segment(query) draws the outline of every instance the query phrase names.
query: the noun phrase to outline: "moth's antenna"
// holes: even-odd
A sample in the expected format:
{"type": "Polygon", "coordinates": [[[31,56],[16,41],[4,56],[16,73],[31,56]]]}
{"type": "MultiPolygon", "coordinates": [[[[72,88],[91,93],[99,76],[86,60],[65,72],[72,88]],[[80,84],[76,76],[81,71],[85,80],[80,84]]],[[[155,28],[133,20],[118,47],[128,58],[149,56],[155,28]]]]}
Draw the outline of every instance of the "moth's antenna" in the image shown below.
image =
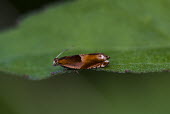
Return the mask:
{"type": "Polygon", "coordinates": [[[66,49],[62,51],[62,52],[58,54],[56,58],[57,58],[66,51],[70,50],[72,47],[73,49],[73,46],[69,49],[66,49]]]}
{"type": "Polygon", "coordinates": [[[66,49],[64,50],[55,57],[57,58],[66,51],[70,50],[68,49],[66,49]]]}

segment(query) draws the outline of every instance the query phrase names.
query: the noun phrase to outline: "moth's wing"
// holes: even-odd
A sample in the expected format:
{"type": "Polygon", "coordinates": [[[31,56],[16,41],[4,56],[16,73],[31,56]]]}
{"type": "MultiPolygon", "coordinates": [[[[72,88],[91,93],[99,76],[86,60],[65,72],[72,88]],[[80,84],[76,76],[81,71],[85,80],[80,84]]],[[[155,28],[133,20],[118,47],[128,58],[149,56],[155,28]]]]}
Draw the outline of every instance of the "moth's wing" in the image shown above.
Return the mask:
{"type": "Polygon", "coordinates": [[[81,69],[85,69],[98,68],[99,65],[99,68],[101,63],[101,65],[105,63],[103,62],[106,60],[102,60],[96,59],[96,55],[101,54],[103,53],[95,53],[93,54],[86,54],[82,55],[84,54],[80,55],[81,57],[81,59],[83,64],[81,68],[81,69]]]}
{"type": "Polygon", "coordinates": [[[99,68],[106,67],[109,63],[109,61],[105,61],[103,62],[97,63],[93,65],[89,66],[87,66],[87,69],[99,68]]]}
{"type": "Polygon", "coordinates": [[[76,55],[72,56],[66,56],[59,59],[59,64],[64,67],[74,69],[80,69],[83,63],[82,63],[80,55],[76,55]]]}
{"type": "Polygon", "coordinates": [[[75,69],[88,69],[101,67],[105,67],[108,63],[110,61],[106,62],[105,61],[105,60],[100,59],[96,59],[97,56],[95,56],[103,53],[92,53],[90,54],[85,54],[70,56],[66,56],[59,59],[58,62],[61,66],[68,68],[75,69]]]}

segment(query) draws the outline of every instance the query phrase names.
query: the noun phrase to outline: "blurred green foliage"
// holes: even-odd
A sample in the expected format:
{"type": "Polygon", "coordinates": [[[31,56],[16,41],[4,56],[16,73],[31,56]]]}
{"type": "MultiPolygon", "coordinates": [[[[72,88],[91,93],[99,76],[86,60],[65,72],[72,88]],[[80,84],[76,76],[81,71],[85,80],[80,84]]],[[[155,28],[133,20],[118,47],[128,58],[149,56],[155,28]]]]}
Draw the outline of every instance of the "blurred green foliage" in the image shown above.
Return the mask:
{"type": "Polygon", "coordinates": [[[169,82],[170,78],[169,73],[159,73],[137,74],[118,74],[103,72],[83,72],[78,75],[74,74],[69,74],[59,75],[55,77],[44,80],[33,81],[6,75],[1,73],[0,76],[0,113],[3,114],[169,114],[170,112],[169,106],[170,102],[169,95],[170,97],[170,84],[169,82]]]}
{"type": "Polygon", "coordinates": [[[64,5],[52,5],[41,11],[41,13],[34,13],[27,15],[17,28],[11,30],[0,34],[0,71],[12,73],[20,75],[28,75],[32,77],[32,79],[41,79],[50,76],[51,72],[57,71],[60,73],[64,73],[63,68],[59,67],[53,67],[52,64],[53,58],[64,49],[74,46],[74,48],[62,55],[70,55],[90,53],[100,52],[108,55],[111,57],[110,64],[107,68],[99,69],[104,71],[119,72],[131,71],[134,72],[158,72],[165,70],[169,70],[170,66],[170,55],[169,51],[170,47],[170,36],[169,32],[170,26],[169,20],[170,20],[169,6],[170,2],[167,0],[152,0],[146,1],[124,0],[118,1],[120,0],[80,0],[62,4],[64,5]]]}

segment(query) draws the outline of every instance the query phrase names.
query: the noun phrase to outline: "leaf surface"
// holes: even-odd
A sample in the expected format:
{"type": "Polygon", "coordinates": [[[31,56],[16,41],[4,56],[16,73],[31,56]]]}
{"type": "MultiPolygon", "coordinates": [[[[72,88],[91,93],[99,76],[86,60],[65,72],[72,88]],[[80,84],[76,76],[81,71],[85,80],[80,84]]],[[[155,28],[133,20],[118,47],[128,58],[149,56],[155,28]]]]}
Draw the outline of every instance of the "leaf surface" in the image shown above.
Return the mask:
{"type": "Polygon", "coordinates": [[[19,75],[28,75],[35,79],[42,79],[50,76],[52,72],[64,73],[69,72],[58,66],[56,67],[52,67],[52,62],[55,56],[57,56],[62,50],[74,47],[69,51],[65,52],[62,56],[100,52],[110,56],[110,64],[108,67],[96,70],[100,70],[112,72],[129,72],[129,71],[138,73],[145,72],[158,72],[170,69],[170,33],[169,35],[170,26],[169,19],[170,21],[169,6],[170,2],[167,0],[160,0],[152,1],[154,0],[145,1],[125,0],[121,1],[117,0],[91,0],[90,2],[87,0],[82,0],[63,4],[61,5],[51,5],[40,13],[31,14],[24,19],[18,27],[0,34],[0,71],[12,73],[19,75]]]}

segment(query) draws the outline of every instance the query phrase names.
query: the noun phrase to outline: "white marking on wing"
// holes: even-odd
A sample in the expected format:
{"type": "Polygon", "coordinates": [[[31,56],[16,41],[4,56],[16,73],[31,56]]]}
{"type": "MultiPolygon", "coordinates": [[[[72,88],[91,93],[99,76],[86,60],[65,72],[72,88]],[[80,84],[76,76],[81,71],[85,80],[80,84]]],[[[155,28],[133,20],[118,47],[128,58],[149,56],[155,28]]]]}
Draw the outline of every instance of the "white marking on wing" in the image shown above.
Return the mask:
{"type": "Polygon", "coordinates": [[[105,67],[106,66],[102,64],[101,67],[105,67]]]}
{"type": "Polygon", "coordinates": [[[105,56],[103,55],[101,55],[101,59],[105,59],[105,56]]]}
{"type": "Polygon", "coordinates": [[[106,62],[110,62],[107,60],[103,61],[106,62]]]}

